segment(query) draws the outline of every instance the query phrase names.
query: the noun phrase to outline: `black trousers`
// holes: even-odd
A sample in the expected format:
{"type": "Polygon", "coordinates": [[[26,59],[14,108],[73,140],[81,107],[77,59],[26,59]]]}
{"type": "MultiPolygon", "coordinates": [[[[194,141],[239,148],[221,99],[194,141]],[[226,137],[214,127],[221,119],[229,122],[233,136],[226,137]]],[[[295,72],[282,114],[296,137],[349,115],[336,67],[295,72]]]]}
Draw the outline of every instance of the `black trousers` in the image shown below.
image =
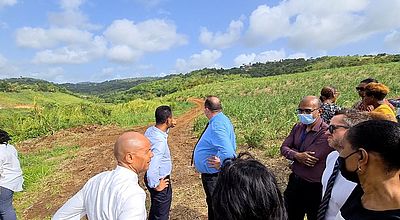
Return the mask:
{"type": "Polygon", "coordinates": [[[208,174],[205,173],[201,174],[202,183],[204,190],[206,194],[206,200],[208,208],[208,219],[210,220],[214,220],[214,214],[212,202],[212,197],[216,184],[218,176],[218,173],[212,174],[208,174]]]}
{"type": "Polygon", "coordinates": [[[322,183],[317,183],[309,182],[301,178],[292,172],[289,177],[289,181],[286,189],[284,193],[285,203],[288,214],[288,220],[303,220],[306,213],[308,220],[317,220],[317,214],[322,195],[322,183]]]}
{"type": "Polygon", "coordinates": [[[161,191],[157,191],[153,188],[149,188],[146,176],[145,174],[145,182],[146,186],[150,193],[151,201],[151,205],[149,214],[148,219],[151,220],[167,220],[169,219],[169,215],[172,199],[172,186],[170,178],[170,175],[165,178],[170,180],[168,187],[161,191]]]}

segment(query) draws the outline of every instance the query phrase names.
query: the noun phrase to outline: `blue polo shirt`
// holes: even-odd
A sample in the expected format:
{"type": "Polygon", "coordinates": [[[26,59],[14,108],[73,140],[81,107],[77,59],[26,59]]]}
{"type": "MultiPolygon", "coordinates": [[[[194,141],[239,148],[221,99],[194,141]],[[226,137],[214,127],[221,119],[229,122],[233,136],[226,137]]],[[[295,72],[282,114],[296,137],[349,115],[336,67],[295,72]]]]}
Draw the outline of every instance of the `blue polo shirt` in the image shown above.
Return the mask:
{"type": "Polygon", "coordinates": [[[221,112],[212,117],[209,121],[209,124],[203,135],[201,137],[195,148],[194,155],[194,164],[197,171],[201,173],[206,173],[210,174],[220,172],[217,169],[209,167],[207,159],[212,156],[216,156],[220,158],[221,163],[228,158],[232,158],[236,156],[236,143],[233,125],[227,117],[221,112]]]}

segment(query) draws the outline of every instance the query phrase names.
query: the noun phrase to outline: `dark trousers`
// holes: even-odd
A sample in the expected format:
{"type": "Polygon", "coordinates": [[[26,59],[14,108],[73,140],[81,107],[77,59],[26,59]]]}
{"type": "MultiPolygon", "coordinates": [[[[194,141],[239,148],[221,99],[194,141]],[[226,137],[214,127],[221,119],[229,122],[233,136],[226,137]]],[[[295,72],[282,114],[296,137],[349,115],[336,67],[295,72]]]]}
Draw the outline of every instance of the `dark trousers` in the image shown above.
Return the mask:
{"type": "Polygon", "coordinates": [[[212,201],[212,197],[214,190],[215,189],[218,176],[218,173],[212,174],[208,174],[204,173],[202,174],[201,175],[202,183],[204,190],[206,194],[206,200],[208,208],[208,219],[210,220],[214,220],[214,215],[212,201]]]}
{"type": "Polygon", "coordinates": [[[161,191],[157,191],[153,188],[149,188],[146,176],[145,174],[145,182],[146,186],[150,193],[151,201],[151,205],[149,214],[148,219],[151,220],[167,220],[169,219],[169,215],[172,199],[172,186],[170,178],[170,175],[165,178],[170,180],[168,187],[161,191]]]}
{"type": "Polygon", "coordinates": [[[317,214],[322,195],[322,184],[309,182],[301,178],[293,173],[291,173],[289,177],[289,181],[286,189],[284,193],[285,203],[288,214],[288,220],[303,220],[306,213],[308,220],[317,220],[317,214]]]}
{"type": "Polygon", "coordinates": [[[13,201],[13,191],[6,188],[0,186],[0,219],[3,220],[16,220],[16,214],[12,203],[13,201]]]}

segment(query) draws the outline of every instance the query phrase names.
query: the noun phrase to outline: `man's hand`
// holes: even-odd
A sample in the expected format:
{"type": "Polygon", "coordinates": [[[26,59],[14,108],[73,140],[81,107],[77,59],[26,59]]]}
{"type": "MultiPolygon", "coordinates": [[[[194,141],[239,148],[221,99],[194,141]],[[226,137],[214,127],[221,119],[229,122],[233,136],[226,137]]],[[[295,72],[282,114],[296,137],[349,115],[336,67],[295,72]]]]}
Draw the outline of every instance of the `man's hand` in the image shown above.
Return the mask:
{"type": "Polygon", "coordinates": [[[220,158],[219,158],[216,156],[212,156],[207,159],[209,167],[212,167],[218,170],[220,169],[221,165],[221,163],[220,158]]]}
{"type": "Polygon", "coordinates": [[[168,179],[162,178],[164,179],[160,179],[160,183],[159,184],[155,189],[157,191],[161,191],[168,187],[169,183],[170,180],[168,179]]]}
{"type": "Polygon", "coordinates": [[[299,152],[295,154],[294,158],[299,162],[307,166],[312,167],[317,163],[319,159],[318,158],[313,156],[314,154],[315,156],[315,152],[307,151],[303,152],[299,152]]]}
{"type": "Polygon", "coordinates": [[[366,107],[366,111],[371,112],[374,110],[374,106],[373,105],[369,105],[367,106],[366,107]]]}

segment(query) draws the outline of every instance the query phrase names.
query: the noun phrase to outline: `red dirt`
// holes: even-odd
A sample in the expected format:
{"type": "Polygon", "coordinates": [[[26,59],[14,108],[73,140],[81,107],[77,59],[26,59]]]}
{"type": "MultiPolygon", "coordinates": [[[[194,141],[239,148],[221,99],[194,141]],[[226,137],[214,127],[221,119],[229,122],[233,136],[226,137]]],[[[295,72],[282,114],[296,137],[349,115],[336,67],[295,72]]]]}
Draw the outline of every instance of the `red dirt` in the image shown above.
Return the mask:
{"type": "MultiPolygon", "coordinates": [[[[57,193],[45,192],[41,193],[42,197],[37,199],[30,207],[23,211],[22,219],[42,219],[51,215],[64,203],[83,186],[89,178],[103,171],[113,169],[116,165],[112,150],[115,139],[126,130],[115,126],[88,126],[64,130],[50,136],[30,140],[17,145],[21,152],[32,152],[44,148],[51,148],[57,146],[80,146],[78,154],[75,158],[62,162],[59,171],[71,177],[61,181],[56,179],[52,180],[47,183],[51,189],[55,188],[57,193]]],[[[207,219],[207,209],[203,190],[199,174],[195,172],[194,168],[189,166],[193,147],[197,140],[192,131],[193,123],[194,119],[202,114],[203,100],[197,99],[190,100],[197,106],[183,115],[177,118],[177,126],[171,130],[168,140],[171,152],[173,165],[172,177],[173,199],[170,219],[207,219]]],[[[286,184],[287,169],[284,160],[280,158],[267,158],[262,151],[253,149],[249,151],[257,158],[263,161],[277,175],[278,181],[282,186],[286,184]]],[[[130,130],[137,131],[143,133],[147,127],[137,127],[130,130]]]]}

